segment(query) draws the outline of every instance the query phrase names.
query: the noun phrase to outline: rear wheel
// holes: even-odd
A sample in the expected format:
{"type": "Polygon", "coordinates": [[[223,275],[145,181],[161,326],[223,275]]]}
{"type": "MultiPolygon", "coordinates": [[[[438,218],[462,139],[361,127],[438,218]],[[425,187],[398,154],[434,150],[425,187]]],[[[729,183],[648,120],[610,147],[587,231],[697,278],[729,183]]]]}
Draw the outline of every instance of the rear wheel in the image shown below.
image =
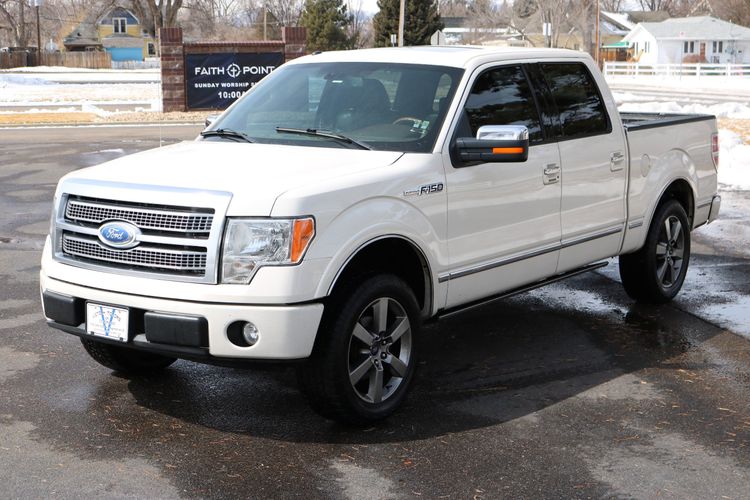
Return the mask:
{"type": "Polygon", "coordinates": [[[667,302],[677,295],[682,286],[688,269],[690,254],[690,228],[688,218],[682,205],[675,200],[669,200],[658,207],[650,226],[644,246],[637,252],[620,256],[619,265],[622,282],[629,296],[640,302],[658,304],[667,302]]]}
{"type": "Polygon", "coordinates": [[[326,307],[326,311],[313,354],[298,371],[300,389],[317,412],[326,417],[349,424],[366,424],[385,418],[396,410],[405,397],[414,376],[416,361],[416,336],[420,321],[418,304],[413,292],[404,281],[394,275],[378,275],[365,280],[360,285],[347,287],[338,293],[326,307]]]}
{"type": "Polygon", "coordinates": [[[103,343],[81,337],[81,341],[85,349],[92,358],[100,364],[115,371],[125,374],[130,374],[134,375],[154,373],[164,369],[176,361],[177,359],[129,348],[103,343]]]}

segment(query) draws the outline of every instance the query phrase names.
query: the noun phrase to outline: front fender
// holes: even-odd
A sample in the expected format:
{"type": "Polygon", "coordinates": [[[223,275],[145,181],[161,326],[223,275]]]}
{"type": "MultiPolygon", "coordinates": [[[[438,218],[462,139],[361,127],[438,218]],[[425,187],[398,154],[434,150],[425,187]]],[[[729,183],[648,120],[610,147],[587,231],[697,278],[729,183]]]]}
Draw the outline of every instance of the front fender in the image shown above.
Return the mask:
{"type": "Polygon", "coordinates": [[[413,244],[423,255],[427,262],[433,283],[437,284],[437,275],[441,266],[441,257],[444,253],[443,238],[429,218],[416,207],[406,201],[390,197],[377,197],[362,201],[344,210],[329,222],[316,241],[316,252],[332,256],[316,291],[316,296],[321,297],[329,295],[337,278],[346,265],[357,252],[372,242],[389,237],[402,238],[413,244]],[[373,214],[377,214],[377,219],[373,219],[373,214]]]}

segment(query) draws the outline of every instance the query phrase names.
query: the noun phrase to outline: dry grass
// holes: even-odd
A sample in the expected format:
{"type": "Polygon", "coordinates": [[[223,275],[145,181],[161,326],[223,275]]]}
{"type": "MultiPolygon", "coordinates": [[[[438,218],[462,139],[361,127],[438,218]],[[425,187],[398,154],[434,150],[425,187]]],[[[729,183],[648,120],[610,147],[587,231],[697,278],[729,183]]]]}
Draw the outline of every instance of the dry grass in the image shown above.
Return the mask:
{"type": "Polygon", "coordinates": [[[115,114],[105,117],[97,117],[96,122],[101,123],[145,122],[188,122],[203,123],[208,115],[217,113],[203,111],[201,112],[171,112],[167,113],[155,112],[132,112],[115,114]]]}
{"type": "Polygon", "coordinates": [[[210,112],[173,112],[169,113],[149,112],[142,112],[120,113],[102,117],[92,113],[74,112],[54,112],[46,113],[42,112],[26,113],[0,113],[0,126],[7,125],[38,125],[61,124],[92,124],[115,123],[141,123],[152,122],[175,123],[203,123],[210,112]]]}
{"type": "Polygon", "coordinates": [[[730,130],[738,134],[743,140],[745,144],[750,144],[750,119],[739,119],[719,118],[717,127],[730,130]]]}
{"type": "Polygon", "coordinates": [[[57,124],[82,124],[93,123],[97,116],[91,113],[77,112],[55,113],[4,113],[0,112],[0,125],[34,125],[57,124]]]}

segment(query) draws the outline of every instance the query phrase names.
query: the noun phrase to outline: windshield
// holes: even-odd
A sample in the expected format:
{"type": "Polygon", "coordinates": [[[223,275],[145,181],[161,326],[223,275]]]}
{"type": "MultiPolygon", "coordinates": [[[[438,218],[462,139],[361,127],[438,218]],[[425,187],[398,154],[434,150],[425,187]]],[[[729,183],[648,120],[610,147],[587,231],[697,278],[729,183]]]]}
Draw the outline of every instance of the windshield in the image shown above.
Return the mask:
{"type": "Polygon", "coordinates": [[[238,132],[255,142],[288,144],[327,147],[356,147],[359,142],[374,150],[429,152],[432,148],[463,71],[457,68],[406,64],[378,63],[350,63],[337,62],[302,64],[283,66],[267,77],[238,101],[225,115],[211,126],[209,130],[226,130],[238,132]],[[285,129],[297,129],[295,134],[285,129]]]}

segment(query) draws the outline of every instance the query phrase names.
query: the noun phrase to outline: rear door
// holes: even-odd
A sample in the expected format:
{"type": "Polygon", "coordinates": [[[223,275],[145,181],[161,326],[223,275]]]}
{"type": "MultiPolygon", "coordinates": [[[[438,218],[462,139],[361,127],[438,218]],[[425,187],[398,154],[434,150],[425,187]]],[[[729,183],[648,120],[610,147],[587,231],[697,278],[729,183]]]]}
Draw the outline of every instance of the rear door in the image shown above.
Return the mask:
{"type": "Polygon", "coordinates": [[[524,67],[518,63],[478,69],[469,94],[459,111],[459,119],[451,144],[459,137],[475,137],[479,127],[486,125],[524,125],[529,129],[530,145],[528,158],[525,162],[462,164],[453,158],[446,167],[448,210],[447,240],[451,266],[448,272],[440,276],[440,281],[449,281],[447,307],[462,304],[553,275],[557,265],[560,237],[560,208],[559,157],[557,145],[547,137],[540,112],[524,67]]]}
{"type": "MultiPolygon", "coordinates": [[[[626,201],[627,151],[623,127],[609,116],[606,103],[590,69],[581,61],[539,63],[537,67],[547,85],[547,89],[559,124],[556,132],[561,160],[561,248],[557,273],[564,272],[618,253],[621,245],[626,217],[626,201]]],[[[610,109],[615,109],[611,102],[610,109]]]]}

